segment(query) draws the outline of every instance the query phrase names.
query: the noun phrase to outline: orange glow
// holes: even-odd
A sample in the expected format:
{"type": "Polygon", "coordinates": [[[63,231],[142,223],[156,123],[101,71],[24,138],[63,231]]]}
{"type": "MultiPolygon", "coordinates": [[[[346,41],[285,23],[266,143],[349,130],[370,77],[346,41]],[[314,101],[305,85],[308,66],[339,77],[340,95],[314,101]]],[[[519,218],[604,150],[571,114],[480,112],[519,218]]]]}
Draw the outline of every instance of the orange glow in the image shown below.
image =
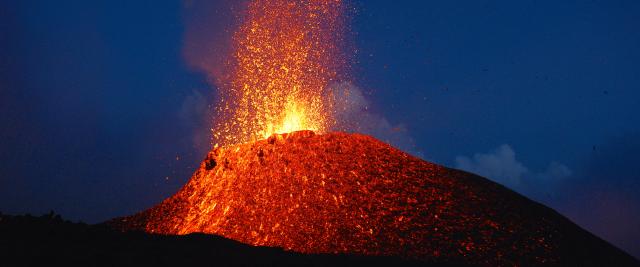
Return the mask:
{"type": "Polygon", "coordinates": [[[432,262],[453,262],[465,266],[514,266],[521,259],[533,265],[554,264],[554,257],[563,236],[557,220],[542,216],[542,211],[522,212],[523,208],[536,209],[537,205],[526,204],[526,200],[500,186],[480,177],[433,164],[411,156],[371,137],[358,134],[328,133],[317,135],[310,131],[299,131],[291,133],[274,135],[264,140],[217,148],[212,150],[189,181],[179,192],[152,208],[132,216],[115,220],[111,225],[123,230],[141,230],[152,233],[167,234],[205,233],[218,235],[252,245],[280,247],[289,250],[307,253],[345,253],[363,255],[392,255],[432,262]]]}
{"type": "Polygon", "coordinates": [[[213,129],[215,139],[224,145],[247,142],[266,138],[274,133],[282,133],[300,130],[327,131],[333,123],[331,116],[331,92],[326,88],[328,83],[337,80],[343,72],[346,62],[340,48],[343,42],[344,22],[344,8],[341,0],[311,0],[307,1],[255,0],[248,4],[246,14],[239,28],[233,36],[233,52],[227,63],[226,72],[221,79],[222,102],[217,108],[218,118],[223,118],[213,129]]]}
{"type": "Polygon", "coordinates": [[[305,253],[344,253],[360,255],[395,256],[448,265],[512,266],[523,265],[559,265],[557,251],[567,250],[563,234],[568,221],[503,187],[478,176],[430,163],[405,153],[369,136],[328,131],[336,124],[335,111],[345,108],[346,99],[335,101],[328,84],[346,79],[347,58],[343,52],[345,25],[345,8],[341,0],[253,0],[248,5],[240,26],[233,36],[233,52],[227,59],[225,70],[217,79],[221,94],[213,137],[222,145],[213,148],[187,183],[175,194],[148,210],[108,222],[110,227],[127,231],[140,230],[152,233],[176,235],[195,233],[213,234],[256,246],[272,246],[305,253]]]}

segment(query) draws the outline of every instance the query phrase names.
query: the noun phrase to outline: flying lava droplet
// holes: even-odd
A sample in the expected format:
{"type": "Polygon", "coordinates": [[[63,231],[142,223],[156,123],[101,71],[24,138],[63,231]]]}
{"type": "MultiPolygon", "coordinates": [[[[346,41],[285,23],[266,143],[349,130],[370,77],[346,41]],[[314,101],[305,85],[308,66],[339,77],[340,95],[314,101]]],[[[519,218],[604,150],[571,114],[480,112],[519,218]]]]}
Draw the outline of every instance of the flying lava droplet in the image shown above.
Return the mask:
{"type": "Polygon", "coordinates": [[[345,31],[345,8],[341,0],[312,0],[306,1],[256,0],[249,3],[244,16],[239,27],[232,37],[233,49],[227,60],[220,90],[222,100],[217,107],[219,122],[213,129],[215,139],[225,145],[248,142],[266,138],[275,133],[283,133],[301,130],[312,130],[318,132],[326,132],[334,122],[330,111],[333,105],[332,94],[327,86],[330,82],[343,79],[348,65],[343,48],[345,31]]]}

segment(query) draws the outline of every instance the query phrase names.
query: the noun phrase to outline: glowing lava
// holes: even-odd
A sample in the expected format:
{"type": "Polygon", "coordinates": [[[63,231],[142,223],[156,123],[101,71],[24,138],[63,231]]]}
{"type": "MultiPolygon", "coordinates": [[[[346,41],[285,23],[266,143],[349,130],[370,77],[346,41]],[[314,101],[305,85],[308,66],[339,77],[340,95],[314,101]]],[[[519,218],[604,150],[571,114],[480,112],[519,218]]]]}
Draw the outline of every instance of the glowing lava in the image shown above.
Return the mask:
{"type": "Polygon", "coordinates": [[[558,247],[568,247],[561,233],[567,221],[553,212],[481,177],[436,165],[411,156],[371,137],[358,134],[328,133],[317,135],[310,131],[300,131],[281,135],[277,134],[264,140],[217,148],[211,151],[190,180],[179,192],[149,210],[110,222],[115,228],[165,234],[186,234],[198,232],[218,235],[252,245],[271,246],[306,253],[349,253],[361,255],[392,255],[432,262],[493,266],[536,265],[558,262],[558,247]]]}
{"type": "Polygon", "coordinates": [[[344,8],[341,0],[311,0],[298,2],[281,0],[256,0],[249,3],[241,25],[233,36],[233,53],[226,64],[227,72],[221,79],[222,102],[217,108],[220,117],[224,118],[214,129],[214,138],[225,145],[257,140],[266,138],[274,133],[284,133],[303,129],[324,132],[329,129],[333,122],[331,116],[331,93],[327,86],[330,82],[341,78],[347,65],[342,49],[344,30],[344,8]]]}
{"type": "MultiPolygon", "coordinates": [[[[214,148],[182,189],[156,206],[132,216],[111,220],[107,225],[124,231],[135,230],[164,234],[186,234],[198,232],[218,235],[252,245],[271,246],[306,253],[347,253],[360,255],[395,256],[448,265],[499,266],[561,265],[565,262],[582,263],[579,255],[596,253],[573,246],[593,237],[553,211],[484,178],[430,163],[405,153],[371,137],[359,134],[325,133],[336,121],[332,117],[334,105],[339,106],[327,84],[343,79],[347,62],[342,52],[345,7],[340,0],[308,0],[299,2],[280,0],[256,0],[249,3],[243,23],[233,37],[233,52],[228,61],[227,72],[221,78],[222,103],[217,107],[218,115],[224,118],[214,129],[215,138],[224,146],[214,148]]],[[[585,264],[564,264],[578,267],[585,264]]]]}

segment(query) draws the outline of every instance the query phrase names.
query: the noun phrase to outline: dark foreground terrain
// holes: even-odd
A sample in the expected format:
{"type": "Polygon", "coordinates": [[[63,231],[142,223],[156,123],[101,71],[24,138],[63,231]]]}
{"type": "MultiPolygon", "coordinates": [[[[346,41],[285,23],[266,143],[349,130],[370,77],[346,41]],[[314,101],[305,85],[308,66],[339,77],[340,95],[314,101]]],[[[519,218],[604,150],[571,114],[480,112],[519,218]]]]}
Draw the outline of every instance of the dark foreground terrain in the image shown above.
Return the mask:
{"type": "MultiPolygon", "coordinates": [[[[276,248],[249,246],[220,236],[201,234],[191,234],[182,236],[150,234],[142,232],[119,232],[100,225],[91,225],[66,221],[52,213],[41,217],[0,215],[0,266],[455,266],[451,265],[411,261],[395,257],[385,257],[327,254],[305,254],[286,251],[276,248]]],[[[640,266],[638,262],[626,253],[613,249],[606,254],[615,259],[602,266],[640,266]]],[[[595,267],[602,263],[592,262],[595,267]]],[[[585,244],[575,244],[580,247],[585,244]]]]}
{"type": "Polygon", "coordinates": [[[290,252],[278,248],[254,247],[214,235],[196,234],[177,236],[150,234],[139,232],[122,233],[97,225],[90,225],[65,221],[56,215],[51,214],[38,217],[0,215],[0,266],[212,266],[432,266],[391,257],[368,257],[349,255],[305,254],[290,252]]]}

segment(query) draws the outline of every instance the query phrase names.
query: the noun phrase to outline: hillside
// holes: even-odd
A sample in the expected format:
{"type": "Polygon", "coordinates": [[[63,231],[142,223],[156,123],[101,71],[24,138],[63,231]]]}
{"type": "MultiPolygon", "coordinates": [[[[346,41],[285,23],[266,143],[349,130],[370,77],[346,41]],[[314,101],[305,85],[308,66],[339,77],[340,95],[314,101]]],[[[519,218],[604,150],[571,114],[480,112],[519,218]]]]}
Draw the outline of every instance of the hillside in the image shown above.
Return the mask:
{"type": "Polygon", "coordinates": [[[212,150],[188,183],[176,194],[150,209],[129,217],[114,219],[106,224],[121,231],[141,231],[164,234],[208,233],[257,246],[278,247],[301,253],[344,253],[372,256],[396,256],[429,264],[453,264],[487,266],[520,265],[576,265],[585,266],[622,265],[631,266],[639,264],[632,257],[582,229],[556,212],[482,177],[430,163],[407,154],[371,137],[359,134],[333,133],[317,135],[307,130],[290,134],[274,135],[265,140],[212,150]]]}

